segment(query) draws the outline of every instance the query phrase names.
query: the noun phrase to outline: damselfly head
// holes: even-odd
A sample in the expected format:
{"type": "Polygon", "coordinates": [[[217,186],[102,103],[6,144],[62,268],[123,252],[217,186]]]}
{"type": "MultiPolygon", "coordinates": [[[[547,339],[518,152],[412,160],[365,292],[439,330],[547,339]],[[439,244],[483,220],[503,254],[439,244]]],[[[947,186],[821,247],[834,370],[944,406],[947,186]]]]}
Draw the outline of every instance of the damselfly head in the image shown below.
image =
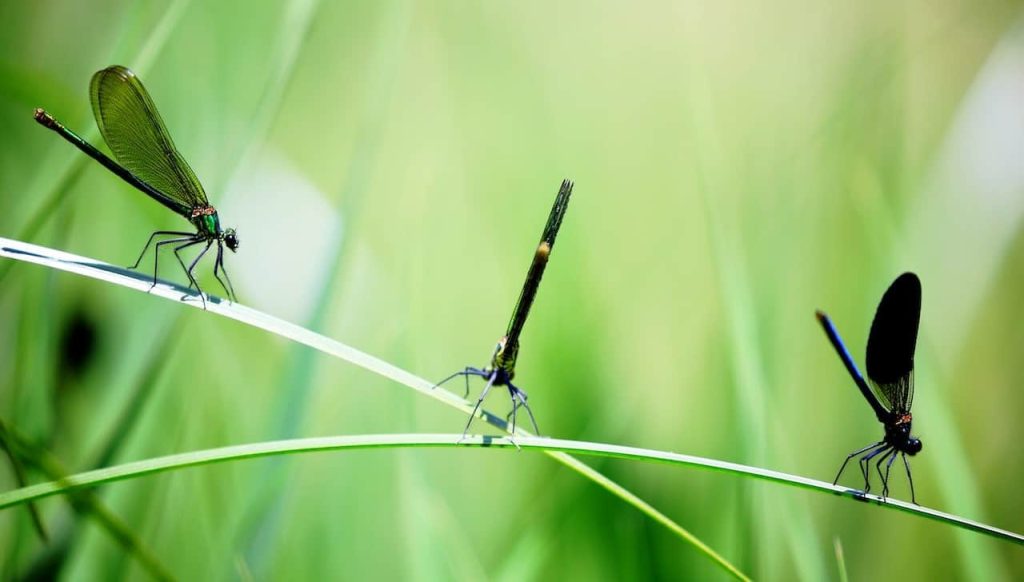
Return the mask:
{"type": "Polygon", "coordinates": [[[922,450],[922,443],[919,438],[911,437],[908,441],[905,452],[910,455],[915,455],[922,450]]]}
{"type": "Polygon", "coordinates": [[[227,228],[224,234],[224,241],[227,246],[232,252],[236,252],[237,249],[240,243],[236,232],[234,228],[227,228]]]}

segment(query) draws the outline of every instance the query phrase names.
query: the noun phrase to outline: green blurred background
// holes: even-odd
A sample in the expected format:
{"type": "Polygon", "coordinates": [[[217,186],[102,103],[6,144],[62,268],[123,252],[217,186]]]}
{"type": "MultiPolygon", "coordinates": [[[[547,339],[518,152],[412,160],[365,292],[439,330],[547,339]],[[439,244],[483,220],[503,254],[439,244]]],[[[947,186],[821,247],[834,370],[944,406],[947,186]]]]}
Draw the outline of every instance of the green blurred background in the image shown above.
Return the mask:
{"type": "MultiPolygon", "coordinates": [[[[0,3],[0,235],[128,265],[152,230],[188,226],[31,121],[32,108],[42,107],[97,144],[87,91],[91,73],[116,62],[133,68],[146,83],[176,142],[242,246],[226,263],[243,302],[326,334],[432,380],[468,364],[484,366],[507,321],[560,179],[576,180],[575,194],[524,338],[517,374],[545,435],[667,449],[830,480],[846,453],[880,438],[882,432],[813,319],[816,307],[829,311],[859,362],[880,294],[902,270],[915,270],[924,286],[914,426],[925,448],[912,462],[919,502],[1014,531],[1022,531],[1024,320],[1024,12],[1020,2],[951,0],[900,2],[489,2],[64,2],[0,3]],[[48,216],[40,229],[26,230],[40,211],[48,216]]],[[[187,579],[538,579],[723,578],[711,561],[629,506],[542,455],[469,450],[393,451],[309,455],[198,468],[106,486],[97,495],[175,575],[187,579]]],[[[298,436],[460,431],[466,417],[377,376],[257,330],[130,290],[6,261],[0,292],[0,416],[74,471],[177,452],[298,436]]],[[[1021,548],[907,515],[736,476],[628,462],[589,460],[759,579],[835,579],[837,539],[851,579],[1004,578],[1024,576],[1021,548]]],[[[57,552],[46,553],[23,507],[0,512],[0,570],[7,579],[41,571],[72,579],[143,577],[145,571],[93,519],[73,513],[63,498],[40,503],[57,552]]],[[[897,471],[892,494],[908,500],[905,475],[897,471]]],[[[486,406],[503,415],[508,401],[497,391],[486,406]]],[[[200,268],[205,286],[217,293],[210,261],[200,268]]],[[[16,487],[9,463],[2,462],[2,488],[16,487]]],[[[182,283],[181,271],[167,266],[163,276],[182,283]]]]}

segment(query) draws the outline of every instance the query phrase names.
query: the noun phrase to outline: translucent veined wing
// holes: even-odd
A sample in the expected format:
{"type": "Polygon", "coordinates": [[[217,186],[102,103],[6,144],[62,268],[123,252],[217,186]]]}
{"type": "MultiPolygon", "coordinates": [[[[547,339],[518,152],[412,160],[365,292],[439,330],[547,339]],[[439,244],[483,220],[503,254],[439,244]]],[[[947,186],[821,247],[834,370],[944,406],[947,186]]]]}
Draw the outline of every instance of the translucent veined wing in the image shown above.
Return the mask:
{"type": "Polygon", "coordinates": [[[567,208],[574,184],[568,180],[564,180],[557,195],[530,268],[520,296],[518,300],[506,333],[506,349],[510,348],[515,349],[518,345],[518,340],[535,297],[550,253],[567,208]]]}
{"type": "Polygon", "coordinates": [[[866,363],[867,373],[879,398],[890,411],[909,412],[913,400],[914,382],[914,356],[919,325],[921,304],[921,285],[917,275],[907,272],[898,277],[883,295],[873,320],[867,345],[866,363]]]}
{"type": "Polygon", "coordinates": [[[99,71],[93,76],[90,86],[90,94],[94,115],[102,135],[118,162],[139,178],[166,196],[178,212],[189,218],[194,207],[209,205],[201,184],[188,164],[176,149],[159,114],[148,93],[134,73],[125,67],[115,65],[99,71]]]}

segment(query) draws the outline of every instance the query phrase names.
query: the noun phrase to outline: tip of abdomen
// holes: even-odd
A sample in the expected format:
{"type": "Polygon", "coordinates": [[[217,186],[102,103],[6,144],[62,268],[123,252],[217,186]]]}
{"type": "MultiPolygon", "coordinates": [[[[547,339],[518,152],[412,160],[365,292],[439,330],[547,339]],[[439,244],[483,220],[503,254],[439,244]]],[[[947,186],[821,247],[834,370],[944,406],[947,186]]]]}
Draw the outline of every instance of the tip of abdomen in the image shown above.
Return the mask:
{"type": "Polygon", "coordinates": [[[44,109],[40,108],[36,108],[33,115],[35,120],[39,123],[51,129],[57,126],[56,120],[48,113],[44,109]]]}

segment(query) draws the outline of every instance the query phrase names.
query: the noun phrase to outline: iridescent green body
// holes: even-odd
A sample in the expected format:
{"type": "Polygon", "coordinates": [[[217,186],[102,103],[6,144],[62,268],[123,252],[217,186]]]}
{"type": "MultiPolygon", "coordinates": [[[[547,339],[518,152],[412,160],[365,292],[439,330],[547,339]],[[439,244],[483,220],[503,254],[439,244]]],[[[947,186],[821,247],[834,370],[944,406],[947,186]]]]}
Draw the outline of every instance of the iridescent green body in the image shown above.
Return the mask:
{"type": "Polygon", "coordinates": [[[193,217],[191,221],[196,228],[199,234],[207,238],[214,238],[223,237],[224,235],[220,225],[218,213],[211,205],[204,208],[197,208],[193,210],[193,217]]]}
{"type": "Polygon", "coordinates": [[[509,345],[507,337],[503,337],[499,342],[497,346],[491,362],[491,369],[502,372],[505,381],[500,383],[496,382],[496,384],[501,385],[506,383],[514,378],[514,371],[519,349],[518,343],[509,345]]]}

